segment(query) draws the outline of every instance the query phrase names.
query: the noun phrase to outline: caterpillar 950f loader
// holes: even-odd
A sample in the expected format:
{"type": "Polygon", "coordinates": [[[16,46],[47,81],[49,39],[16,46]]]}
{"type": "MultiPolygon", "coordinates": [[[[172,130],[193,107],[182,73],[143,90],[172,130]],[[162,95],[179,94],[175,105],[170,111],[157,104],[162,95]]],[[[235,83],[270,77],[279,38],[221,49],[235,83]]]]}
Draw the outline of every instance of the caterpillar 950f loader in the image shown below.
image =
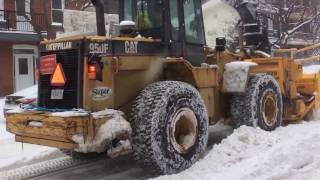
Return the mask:
{"type": "MultiPolygon", "coordinates": [[[[232,120],[235,126],[247,125],[258,126],[265,130],[271,131],[282,124],[283,120],[292,121],[300,120],[319,105],[319,74],[303,75],[302,66],[291,58],[271,57],[259,50],[264,50],[255,45],[262,45],[258,41],[263,38],[253,39],[253,35],[260,36],[259,32],[246,33],[248,46],[252,44],[251,53],[230,54],[225,51],[225,39],[217,39],[216,49],[206,47],[200,0],[122,0],[120,4],[120,20],[132,20],[120,23],[118,37],[105,37],[104,10],[102,1],[96,0],[97,20],[98,36],[79,36],[43,41],[40,46],[38,107],[25,107],[21,109],[9,111],[7,115],[7,130],[16,135],[16,141],[54,147],[84,155],[93,152],[105,152],[112,157],[131,151],[136,159],[147,167],[166,174],[175,173],[191,166],[205,151],[208,138],[208,126],[213,125],[223,118],[232,120]]],[[[248,28],[258,30],[262,28],[248,28]]]]}

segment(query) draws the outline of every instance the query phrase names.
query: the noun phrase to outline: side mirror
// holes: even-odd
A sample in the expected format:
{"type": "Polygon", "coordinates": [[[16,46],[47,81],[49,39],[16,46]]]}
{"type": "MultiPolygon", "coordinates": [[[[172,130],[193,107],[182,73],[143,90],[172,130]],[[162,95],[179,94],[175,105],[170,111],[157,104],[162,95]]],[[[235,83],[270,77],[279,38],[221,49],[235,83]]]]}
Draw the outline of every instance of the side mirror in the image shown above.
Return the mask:
{"type": "Polygon", "coordinates": [[[218,37],[217,39],[216,37],[216,48],[215,46],[216,51],[222,52],[225,51],[226,47],[226,38],[222,37],[218,37]]]}

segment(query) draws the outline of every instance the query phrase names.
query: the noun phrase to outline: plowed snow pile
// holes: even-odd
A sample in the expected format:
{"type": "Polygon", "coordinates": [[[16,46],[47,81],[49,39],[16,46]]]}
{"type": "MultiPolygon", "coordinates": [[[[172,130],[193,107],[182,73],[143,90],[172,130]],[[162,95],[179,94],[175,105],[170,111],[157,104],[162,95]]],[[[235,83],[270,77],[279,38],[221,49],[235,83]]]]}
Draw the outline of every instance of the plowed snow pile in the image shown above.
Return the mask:
{"type": "MultiPolygon", "coordinates": [[[[4,116],[3,112],[3,108],[5,103],[5,100],[2,98],[0,98],[0,143],[3,140],[7,139],[14,138],[14,136],[6,131],[5,120],[3,116],[4,116]]],[[[1,149],[1,144],[0,147],[1,149]]]]}
{"type": "Polygon", "coordinates": [[[270,133],[257,128],[248,127],[244,126],[234,131],[235,132],[219,144],[215,145],[208,155],[193,166],[177,175],[165,176],[160,177],[157,179],[170,179],[174,180],[179,179],[187,180],[191,179],[212,180],[286,180],[307,180],[319,180],[320,178],[320,125],[320,119],[308,122],[303,122],[300,124],[290,125],[286,127],[281,127],[270,133]]]}

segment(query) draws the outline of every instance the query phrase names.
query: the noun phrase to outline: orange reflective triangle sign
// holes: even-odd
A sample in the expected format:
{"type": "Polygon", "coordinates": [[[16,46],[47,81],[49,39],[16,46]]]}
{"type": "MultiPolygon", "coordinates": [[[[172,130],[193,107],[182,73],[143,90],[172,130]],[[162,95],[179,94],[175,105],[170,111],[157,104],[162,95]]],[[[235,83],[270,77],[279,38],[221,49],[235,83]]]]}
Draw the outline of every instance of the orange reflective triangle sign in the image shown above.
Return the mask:
{"type": "Polygon", "coordinates": [[[58,62],[55,68],[51,77],[51,85],[54,86],[64,86],[66,82],[66,78],[61,64],[59,63],[58,62]]]}

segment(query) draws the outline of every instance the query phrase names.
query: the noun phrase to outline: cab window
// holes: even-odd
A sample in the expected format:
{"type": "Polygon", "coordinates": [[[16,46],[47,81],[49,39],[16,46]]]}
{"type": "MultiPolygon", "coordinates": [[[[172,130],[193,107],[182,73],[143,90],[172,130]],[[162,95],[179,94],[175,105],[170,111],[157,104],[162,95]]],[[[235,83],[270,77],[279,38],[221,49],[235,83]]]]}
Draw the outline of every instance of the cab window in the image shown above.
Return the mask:
{"type": "Polygon", "coordinates": [[[137,13],[136,22],[138,25],[138,29],[141,30],[157,28],[160,28],[162,25],[162,15],[161,0],[137,0],[137,13]]]}
{"type": "Polygon", "coordinates": [[[205,40],[204,41],[204,36],[202,24],[201,10],[199,6],[198,7],[194,0],[184,0],[183,6],[184,14],[185,30],[186,42],[191,43],[200,44],[204,44],[205,40]]]}
{"type": "Polygon", "coordinates": [[[175,40],[179,40],[179,32],[180,28],[178,27],[180,27],[178,11],[178,4],[177,0],[170,0],[170,13],[171,27],[172,39],[175,40]]]}
{"type": "Polygon", "coordinates": [[[133,6],[132,0],[124,0],[124,20],[133,21],[133,8],[132,4],[133,6]]]}

